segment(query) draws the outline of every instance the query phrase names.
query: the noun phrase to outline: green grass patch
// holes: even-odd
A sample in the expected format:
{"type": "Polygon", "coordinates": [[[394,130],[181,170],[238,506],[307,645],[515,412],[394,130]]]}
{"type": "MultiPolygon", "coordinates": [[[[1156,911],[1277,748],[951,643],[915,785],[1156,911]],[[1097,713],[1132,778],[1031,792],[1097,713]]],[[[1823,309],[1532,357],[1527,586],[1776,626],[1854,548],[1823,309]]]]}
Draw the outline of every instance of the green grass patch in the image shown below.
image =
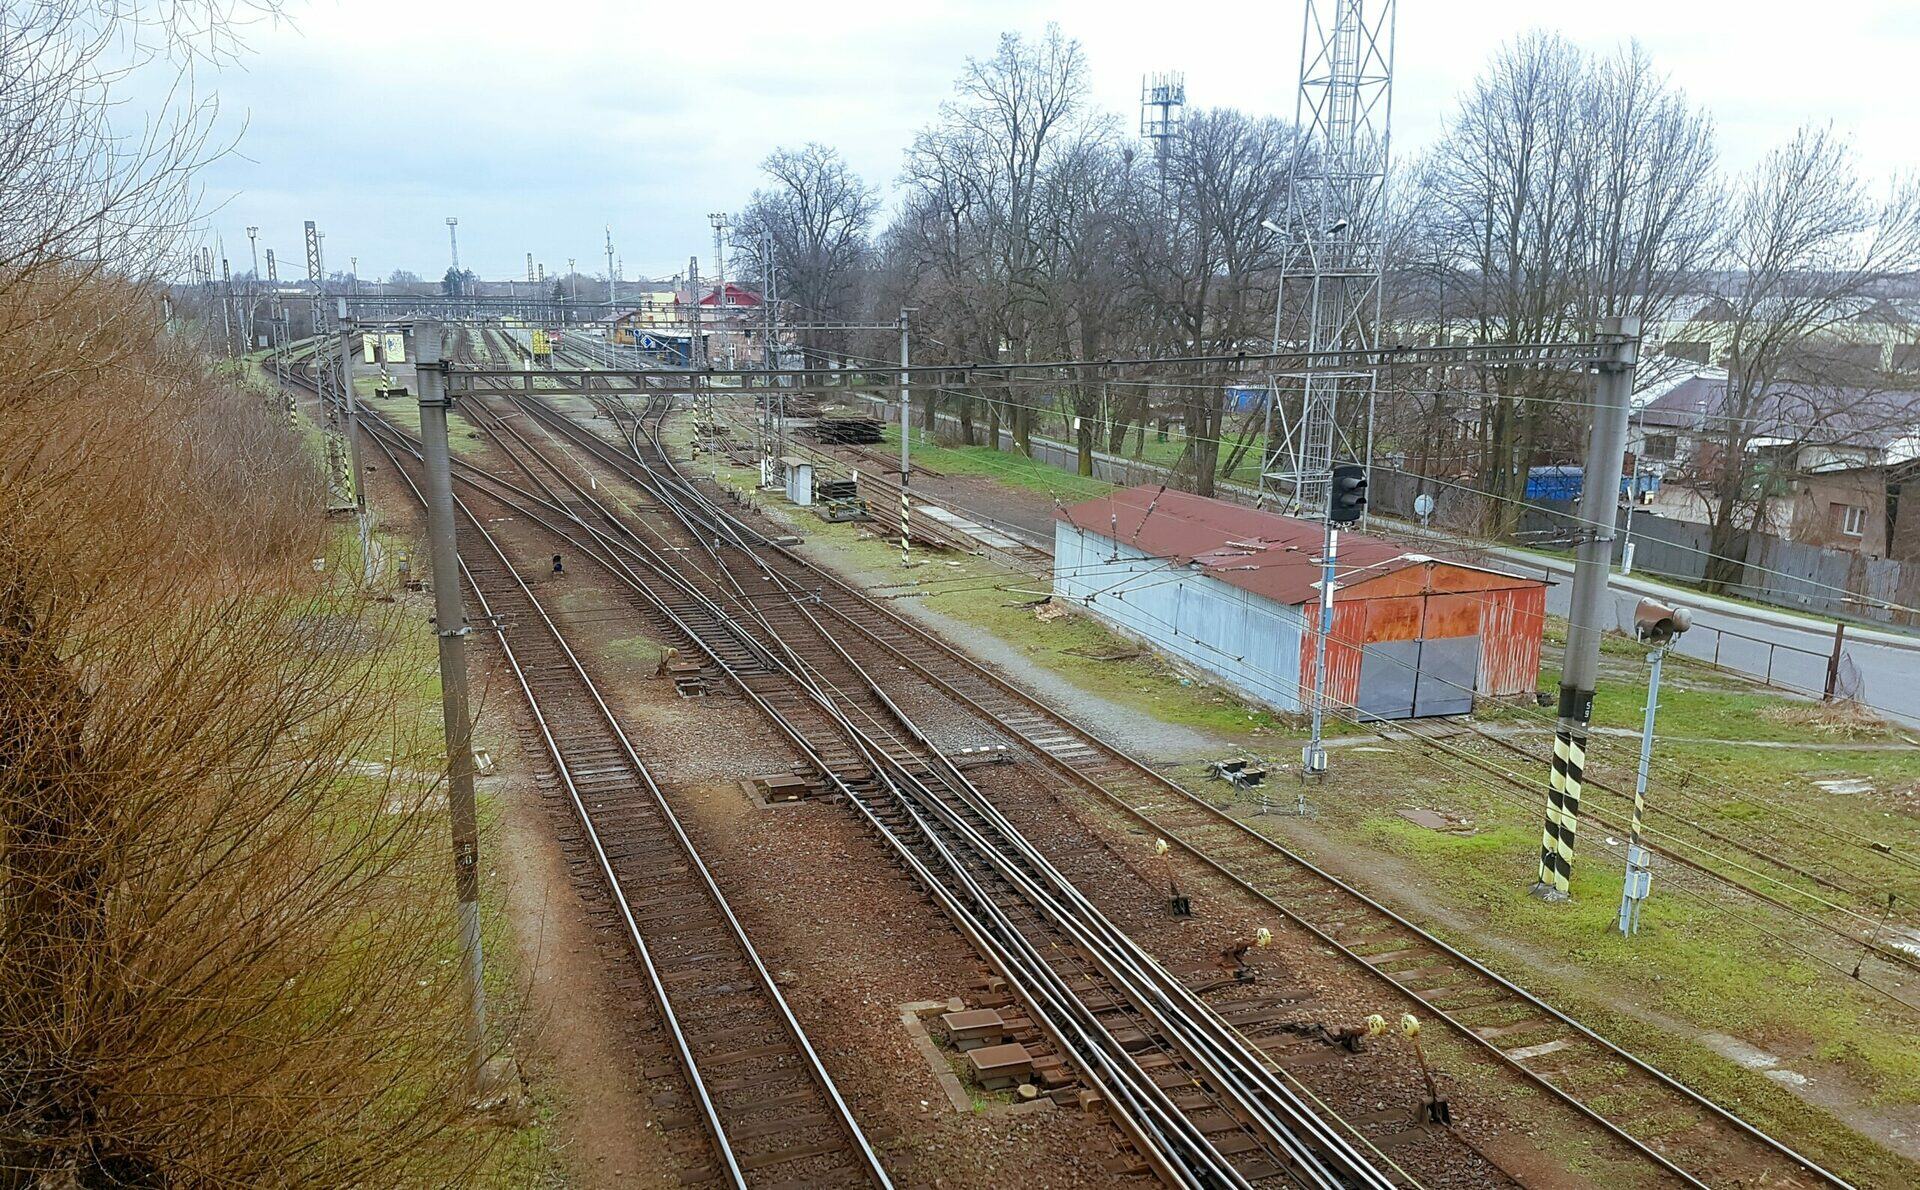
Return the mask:
{"type": "MultiPolygon", "coordinates": [[[[365,787],[375,797],[404,801],[428,793],[445,794],[444,752],[438,646],[425,600],[399,607],[385,603],[359,604],[342,596],[313,613],[337,619],[331,627],[345,640],[362,631],[376,683],[392,697],[384,706],[391,730],[369,734],[352,773],[340,779],[365,787]],[[384,626],[357,622],[356,615],[400,617],[384,626]]],[[[550,1131],[555,1109],[549,1089],[531,1084],[526,1122],[514,1125],[468,1113],[456,1127],[465,1143],[452,1149],[443,1182],[540,1187],[561,1184],[560,1160],[550,1131]]],[[[504,886],[487,857],[499,839],[502,807],[493,782],[482,778],[475,787],[483,871],[481,890],[482,948],[493,1045],[512,1050],[515,1009],[525,998],[526,974],[519,966],[507,914],[504,886]]],[[[474,748],[502,755],[501,737],[512,725],[491,701],[514,696],[502,685],[473,691],[471,710],[475,717],[474,748]]],[[[343,523],[333,532],[326,554],[329,566],[358,564],[359,547],[354,526],[343,523]]],[[[450,928],[438,947],[444,979],[458,979],[457,939],[450,928]]],[[[402,1103],[449,1093],[437,1084],[397,1086],[395,1099],[402,1103]]],[[[446,863],[445,848],[427,847],[406,861],[440,871],[446,863]]],[[[381,535],[389,559],[413,544],[407,538],[381,535]]],[[[446,839],[445,808],[421,828],[446,839]]],[[[454,892],[450,876],[444,884],[449,902],[454,892]]],[[[358,822],[345,824],[350,833],[362,829],[358,822]]]]}
{"type": "MultiPolygon", "coordinates": [[[[1060,500],[1077,501],[1106,495],[1116,490],[1116,485],[1095,479],[1079,476],[1013,451],[1002,451],[983,446],[945,446],[928,439],[916,428],[910,453],[914,460],[927,467],[944,473],[985,476],[1020,489],[1042,493],[1060,500]]],[[[889,424],[884,430],[885,442],[895,453],[898,449],[898,427],[889,424]]]]}
{"type": "Polygon", "coordinates": [[[615,659],[638,663],[658,662],[663,650],[658,644],[645,637],[635,636],[611,641],[602,646],[599,651],[604,656],[615,659]]]}
{"type": "MultiPolygon", "coordinates": [[[[1728,914],[1674,890],[1672,870],[1660,867],[1639,935],[1629,941],[1614,929],[1621,879],[1619,855],[1588,840],[1575,869],[1573,902],[1552,906],[1529,896],[1540,831],[1536,800],[1494,791],[1398,752],[1338,752],[1331,784],[1307,795],[1326,841],[1354,854],[1390,857],[1359,883],[1394,901],[1410,886],[1448,907],[1458,930],[1415,908],[1410,914],[1443,939],[1505,973],[1612,1040],[1863,1185],[1912,1184],[1916,1169],[1760,1074],[1723,1059],[1695,1039],[1696,1032],[1720,1032],[1780,1054],[1790,1070],[1814,1060],[1837,1063],[1878,1105],[1920,1102],[1920,1045],[1891,1006],[1774,940],[1764,915],[1728,914]],[[1471,824],[1472,834],[1436,831],[1405,820],[1396,811],[1409,805],[1437,809],[1471,824]],[[1659,1015],[1643,1016],[1624,1005],[1622,995],[1659,1015]]],[[[1631,1095],[1611,1089],[1603,1071],[1586,1074],[1570,1088],[1601,1110],[1629,1106],[1631,1095]]],[[[1635,1112],[1637,1133],[1683,1129],[1685,1119],[1654,1120],[1635,1112]]],[[[1531,1009],[1473,1016],[1476,1025],[1511,1023],[1532,1017],[1531,1009]]],[[[1255,794],[1223,793],[1250,810],[1255,794]]]]}
{"type": "MultiPolygon", "coordinates": [[[[1521,789],[1444,754],[1436,761],[1403,743],[1340,748],[1330,783],[1307,792],[1324,833],[1346,852],[1384,857],[1382,881],[1408,881],[1471,928],[1448,939],[1702,1091],[1866,1184],[1911,1184],[1916,1171],[1765,1077],[1719,1057],[1695,1041],[1696,1032],[1720,1031],[1784,1056],[1784,1066],[1831,1061],[1876,1104],[1920,1104],[1920,1042],[1903,1011],[1776,937],[1804,938],[1764,905],[1724,908],[1703,877],[1661,860],[1638,937],[1625,939],[1614,929],[1624,864],[1608,828],[1584,820],[1571,904],[1549,905],[1531,897],[1544,809],[1546,768],[1468,736],[1451,742],[1539,784],[1521,789]],[[1439,810],[1470,825],[1461,833],[1430,830],[1396,813],[1417,806],[1439,810]]],[[[1897,850],[1920,848],[1920,819],[1884,797],[1835,798],[1812,783],[1830,772],[1870,776],[1881,788],[1920,786],[1920,752],[1750,747],[1761,739],[1832,745],[1817,726],[1768,718],[1794,701],[1682,658],[1670,658],[1661,721],[1666,732],[1732,744],[1661,742],[1653,796],[1732,835],[1777,838],[1784,854],[1827,852],[1861,872],[1869,861],[1834,840],[1830,827],[1890,841],[1897,850]]],[[[869,593],[883,599],[913,599],[997,638],[1025,658],[1088,691],[1169,722],[1201,728],[1243,743],[1257,754],[1298,733],[1295,725],[1181,675],[1088,618],[1073,616],[1042,622],[1025,603],[1045,592],[1044,582],[967,557],[900,570],[894,546],[852,525],[830,525],[769,499],[767,510],[868,578],[869,593]]],[[[1644,696],[1644,649],[1618,636],[1607,640],[1595,724],[1637,730],[1644,696]]],[[[1590,806],[1624,819],[1638,745],[1630,736],[1594,736],[1589,767],[1624,793],[1590,792],[1590,806]]],[[[993,459],[972,472],[1003,480],[1030,469],[1050,492],[1062,473],[999,451],[929,447],[916,454],[931,467],[963,473],[983,454],[993,459]]],[[[1487,709],[1486,720],[1540,726],[1531,748],[1542,757],[1552,711],[1531,706],[1487,709]]],[[[1250,808],[1259,795],[1205,780],[1200,765],[1188,764],[1175,777],[1210,797],[1250,808]]],[[[745,493],[754,489],[752,473],[721,464],[719,480],[745,493]]],[[[1558,670],[1549,657],[1541,685],[1552,688],[1558,670]]],[[[1267,796],[1292,799],[1292,788],[1276,786],[1267,796]]],[[[1589,1089],[1596,1099],[1613,1095],[1603,1084],[1589,1089]]],[[[1383,885],[1371,891],[1394,898],[1400,889],[1383,885]]],[[[1559,646],[1565,625],[1555,622],[1550,634],[1559,646]]]]}
{"type": "MultiPolygon", "coordinates": [[[[407,433],[417,438],[420,432],[419,402],[413,395],[386,398],[372,397],[365,403],[368,407],[407,433]]],[[[473,455],[485,449],[485,443],[479,432],[457,408],[450,411],[448,417],[449,452],[459,455],[473,455]]]]}
{"type": "MultiPolygon", "coordinates": [[[[1664,1013],[1787,1055],[1818,1055],[1839,1063],[1881,1103],[1920,1103],[1920,1039],[1904,1026],[1902,1012],[1831,968],[1778,941],[1782,924],[1762,907],[1723,908],[1719,899],[1694,894],[1702,880],[1657,860],[1654,894],[1643,911],[1641,933],[1628,940],[1614,928],[1623,877],[1620,849],[1602,844],[1607,829],[1587,823],[1574,875],[1572,903],[1552,906],[1526,894],[1534,873],[1544,801],[1516,790],[1463,779],[1401,753],[1345,753],[1338,755],[1337,795],[1312,799],[1326,826],[1356,846],[1387,851],[1423,874],[1426,887],[1470,914],[1478,927],[1569,961],[1560,967],[1571,993],[1596,1004],[1619,987],[1664,1013]],[[1433,808],[1472,824],[1471,834],[1437,831],[1409,822],[1395,811],[1412,804],[1433,808]]],[[[1470,937],[1453,940],[1485,955],[1484,941],[1470,937]]]]}
{"type": "MultiPolygon", "coordinates": [[[[819,547],[831,548],[845,563],[870,578],[868,593],[883,600],[914,600],[967,625],[992,634],[1032,664],[1045,668],[1085,691],[1167,722],[1221,735],[1255,748],[1300,734],[1299,725],[1179,669],[1087,616],[1071,614],[1043,621],[1030,604],[1048,594],[1048,580],[1006,569],[976,557],[919,553],[920,566],[900,569],[897,543],[876,537],[868,526],[830,523],[770,498],[761,505],[819,547]]],[[[757,472],[705,458],[698,467],[735,491],[757,494],[757,472]]],[[[678,453],[692,438],[682,419],[670,421],[664,438],[678,453]]],[[[1027,461],[1040,474],[1058,478],[1060,471],[1027,461]]],[[[924,460],[943,471],[946,453],[924,460]]],[[[965,457],[983,448],[947,452],[965,457]]]]}

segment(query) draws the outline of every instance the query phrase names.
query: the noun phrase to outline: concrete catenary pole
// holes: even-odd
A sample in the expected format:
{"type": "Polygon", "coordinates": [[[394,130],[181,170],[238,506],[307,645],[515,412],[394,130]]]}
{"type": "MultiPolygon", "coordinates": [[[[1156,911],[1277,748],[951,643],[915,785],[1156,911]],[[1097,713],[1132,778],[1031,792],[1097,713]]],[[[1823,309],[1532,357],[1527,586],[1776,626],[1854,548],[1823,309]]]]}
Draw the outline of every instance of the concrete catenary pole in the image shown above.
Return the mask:
{"type": "Polygon", "coordinates": [[[724,336],[727,300],[723,243],[723,234],[728,221],[725,212],[713,212],[708,215],[713,233],[714,255],[713,259],[716,279],[716,336],[724,336]]]}
{"type": "Polygon", "coordinates": [[[901,559],[903,567],[911,565],[909,520],[910,516],[910,444],[911,412],[909,378],[910,354],[908,308],[901,308],[898,320],[900,374],[898,378],[899,384],[900,491],[901,559]]]}
{"type": "Polygon", "coordinates": [[[338,299],[337,312],[340,328],[340,367],[350,472],[350,487],[356,511],[364,582],[373,582],[376,568],[372,550],[370,513],[365,491],[365,477],[358,423],[357,394],[353,379],[354,341],[358,332],[358,326],[350,319],[346,299],[338,299]]]}
{"type": "Polygon", "coordinates": [[[1546,814],[1534,894],[1550,901],[1565,901],[1569,896],[1587,741],[1597,675],[1607,583],[1615,531],[1632,392],[1641,328],[1638,317],[1604,318],[1599,331],[1603,357],[1597,362],[1594,411],[1584,468],[1577,552],[1546,814]]]}
{"type": "Polygon", "coordinates": [[[260,276],[260,264],[257,238],[259,229],[257,225],[249,225],[246,229],[249,238],[252,267],[246,288],[247,314],[243,324],[247,342],[247,350],[251,352],[259,347],[257,328],[258,300],[257,293],[260,276]]]}
{"type": "Polygon", "coordinates": [[[222,283],[222,296],[221,301],[223,325],[223,331],[227,354],[231,358],[237,354],[236,345],[235,325],[238,320],[238,311],[232,282],[230,264],[227,258],[222,254],[221,261],[222,283]]]}
{"type": "MultiPolygon", "coordinates": [[[[762,300],[764,320],[763,343],[766,368],[771,372],[777,365],[777,303],[775,269],[770,231],[763,222],[761,229],[761,250],[763,265],[763,289],[762,300]]],[[[783,429],[784,395],[776,391],[778,385],[774,377],[769,377],[765,400],[765,446],[763,450],[763,484],[771,484],[778,473],[779,459],[783,453],[779,439],[783,429]]]]}
{"type": "Polygon", "coordinates": [[[611,236],[611,228],[608,224],[605,230],[606,238],[605,245],[607,260],[608,284],[608,295],[607,300],[610,325],[616,304],[616,285],[615,281],[616,271],[614,245],[611,236]]]}
{"type": "Polygon", "coordinates": [[[463,986],[467,1002],[465,1027],[470,1077],[475,1091],[480,1091],[485,1058],[486,1009],[484,993],[478,887],[478,848],[465,641],[471,630],[465,621],[455,529],[448,442],[446,365],[441,359],[441,328],[438,322],[424,321],[415,326],[415,353],[421,434],[426,478],[431,560],[449,780],[449,800],[463,986]]]}

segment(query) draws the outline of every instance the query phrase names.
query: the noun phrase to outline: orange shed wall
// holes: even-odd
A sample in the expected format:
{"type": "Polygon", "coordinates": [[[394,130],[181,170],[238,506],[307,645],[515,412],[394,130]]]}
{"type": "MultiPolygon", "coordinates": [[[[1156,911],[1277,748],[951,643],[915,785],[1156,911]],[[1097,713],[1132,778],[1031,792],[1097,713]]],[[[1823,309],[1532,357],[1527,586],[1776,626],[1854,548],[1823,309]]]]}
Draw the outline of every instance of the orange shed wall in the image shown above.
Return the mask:
{"type": "MultiPolygon", "coordinates": [[[[1362,645],[1367,639],[1369,600],[1345,600],[1336,592],[1332,633],[1328,637],[1327,658],[1328,671],[1326,695],[1335,714],[1344,716],[1357,702],[1362,645]]],[[[1303,609],[1309,620],[1309,630],[1301,636],[1300,659],[1300,688],[1304,705],[1310,705],[1314,677],[1315,643],[1319,620],[1318,604],[1308,604],[1303,609]]]]}
{"type": "Polygon", "coordinates": [[[1544,624],[1545,586],[1481,592],[1475,598],[1480,601],[1479,629],[1482,642],[1477,693],[1484,696],[1526,695],[1537,691],[1541,657],[1541,641],[1544,624]]]}
{"type": "MultiPolygon", "coordinates": [[[[1529,694],[1537,689],[1546,588],[1536,585],[1487,590],[1459,590],[1476,576],[1450,568],[1410,567],[1336,593],[1333,630],[1328,643],[1328,697],[1344,713],[1357,703],[1362,646],[1367,642],[1458,637],[1480,634],[1481,650],[1476,695],[1492,697],[1529,694]]],[[[1318,623],[1318,606],[1309,603],[1302,609],[1309,619],[1309,631],[1303,634],[1299,664],[1302,695],[1312,687],[1314,630],[1318,623]]]]}

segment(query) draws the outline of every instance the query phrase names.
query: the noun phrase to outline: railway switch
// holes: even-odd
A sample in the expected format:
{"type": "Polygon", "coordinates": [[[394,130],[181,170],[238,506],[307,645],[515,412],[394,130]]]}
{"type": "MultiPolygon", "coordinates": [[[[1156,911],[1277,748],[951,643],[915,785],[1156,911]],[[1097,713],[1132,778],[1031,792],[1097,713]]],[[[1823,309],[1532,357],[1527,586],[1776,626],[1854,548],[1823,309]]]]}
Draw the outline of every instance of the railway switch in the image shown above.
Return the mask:
{"type": "Polygon", "coordinates": [[[1436,1083],[1419,1041],[1421,1026],[1417,1018],[1405,1012],[1400,1019],[1401,1032],[1408,1042],[1414,1053],[1423,1077],[1427,1091],[1427,1099],[1422,1103],[1423,1116],[1427,1122],[1444,1126],[1452,1124],[1449,1102],[1439,1096],[1436,1083]]]}
{"type": "Polygon", "coordinates": [[[1232,974],[1236,982],[1251,982],[1255,976],[1252,968],[1245,962],[1248,952],[1256,948],[1263,949],[1271,944],[1273,933],[1266,927],[1259,927],[1252,937],[1239,940],[1225,948],[1220,953],[1219,966],[1232,974]]]}
{"type": "Polygon", "coordinates": [[[1191,917],[1192,913],[1190,898],[1179,889],[1169,854],[1169,845],[1164,838],[1156,838],[1154,844],[1155,854],[1162,862],[1169,891],[1169,908],[1175,917],[1191,917]]]}

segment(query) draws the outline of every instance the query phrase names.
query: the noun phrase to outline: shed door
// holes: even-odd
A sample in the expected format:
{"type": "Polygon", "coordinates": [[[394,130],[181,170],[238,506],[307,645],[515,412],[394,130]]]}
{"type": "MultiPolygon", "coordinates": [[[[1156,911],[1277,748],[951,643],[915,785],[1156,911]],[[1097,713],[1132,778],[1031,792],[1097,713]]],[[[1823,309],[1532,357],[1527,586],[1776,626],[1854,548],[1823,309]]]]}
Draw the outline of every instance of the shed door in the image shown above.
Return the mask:
{"type": "Polygon", "coordinates": [[[1362,650],[1357,703],[1361,719],[1404,719],[1414,714],[1417,670],[1420,662],[1421,642],[1414,640],[1368,642],[1362,650]]]}
{"type": "Polygon", "coordinates": [[[1359,717],[1368,720],[1386,720],[1471,713],[1480,651],[1480,637],[1474,636],[1422,641],[1384,641],[1367,643],[1362,654],[1358,700],[1359,717]]]}
{"type": "Polygon", "coordinates": [[[1411,711],[1413,717],[1469,714],[1473,706],[1473,693],[1476,687],[1481,638],[1475,635],[1421,641],[1417,677],[1411,711]]]}

